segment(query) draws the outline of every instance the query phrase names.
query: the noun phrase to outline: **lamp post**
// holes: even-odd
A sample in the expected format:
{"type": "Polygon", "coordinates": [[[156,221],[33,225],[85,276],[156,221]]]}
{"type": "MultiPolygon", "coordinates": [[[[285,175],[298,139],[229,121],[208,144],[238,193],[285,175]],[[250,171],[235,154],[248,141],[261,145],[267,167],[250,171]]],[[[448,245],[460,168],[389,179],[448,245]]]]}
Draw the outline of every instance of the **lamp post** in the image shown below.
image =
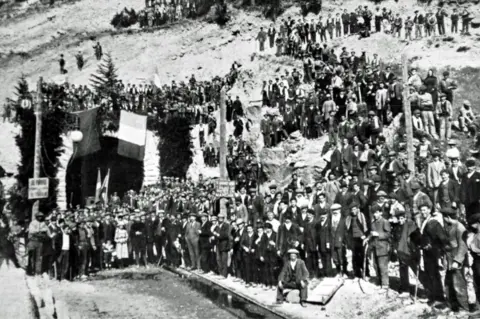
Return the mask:
{"type": "MultiPolygon", "coordinates": [[[[75,125],[74,129],[70,132],[70,138],[72,142],[73,146],[73,149],[72,160],[74,159],[73,157],[75,157],[78,145],[83,139],[83,133],[80,131],[79,126],[79,118],[75,116],[75,125]]],[[[70,204],[73,208],[73,202],[72,204],[73,199],[71,195],[70,200],[70,204]]],[[[82,167],[83,165],[83,158],[82,160],[82,167]]]]}

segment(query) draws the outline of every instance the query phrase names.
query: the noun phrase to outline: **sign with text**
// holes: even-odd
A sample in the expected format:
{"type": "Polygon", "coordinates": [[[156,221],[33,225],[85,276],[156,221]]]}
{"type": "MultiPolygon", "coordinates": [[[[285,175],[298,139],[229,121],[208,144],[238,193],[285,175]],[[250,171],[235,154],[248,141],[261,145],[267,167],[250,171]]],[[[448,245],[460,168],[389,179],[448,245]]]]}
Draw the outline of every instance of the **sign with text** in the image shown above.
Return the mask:
{"type": "Polygon", "coordinates": [[[29,180],[28,195],[28,199],[39,199],[46,198],[48,197],[49,183],[49,179],[47,178],[30,178],[29,180]]]}
{"type": "Polygon", "coordinates": [[[217,197],[233,197],[235,194],[235,181],[223,180],[217,180],[216,183],[216,191],[217,197]]]}

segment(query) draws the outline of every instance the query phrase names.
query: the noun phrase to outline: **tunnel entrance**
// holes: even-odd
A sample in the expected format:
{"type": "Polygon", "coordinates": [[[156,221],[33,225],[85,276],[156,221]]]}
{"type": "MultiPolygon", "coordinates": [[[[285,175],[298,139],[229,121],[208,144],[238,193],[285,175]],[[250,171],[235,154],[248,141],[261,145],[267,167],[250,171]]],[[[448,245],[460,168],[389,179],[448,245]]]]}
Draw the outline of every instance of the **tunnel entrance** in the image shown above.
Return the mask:
{"type": "Polygon", "coordinates": [[[101,150],[91,154],[73,159],[67,168],[66,181],[67,207],[84,206],[88,197],[95,196],[98,169],[100,167],[102,182],[110,168],[109,190],[108,188],[109,196],[115,192],[121,197],[126,192],[131,189],[137,192],[141,190],[144,172],[144,166],[143,161],[139,161],[121,156],[117,153],[118,139],[113,137],[105,136],[100,138],[101,150]]]}

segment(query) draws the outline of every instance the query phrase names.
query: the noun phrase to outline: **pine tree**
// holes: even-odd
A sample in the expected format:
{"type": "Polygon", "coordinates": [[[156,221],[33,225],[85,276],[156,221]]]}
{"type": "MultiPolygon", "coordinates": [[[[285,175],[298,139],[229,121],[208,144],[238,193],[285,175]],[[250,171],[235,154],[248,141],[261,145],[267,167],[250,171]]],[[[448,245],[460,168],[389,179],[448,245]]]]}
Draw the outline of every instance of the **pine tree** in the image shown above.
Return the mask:
{"type": "Polygon", "coordinates": [[[29,98],[30,96],[29,88],[28,83],[24,74],[22,74],[15,88],[15,95],[17,96],[18,100],[19,101],[29,98]]]}
{"type": "Polygon", "coordinates": [[[118,92],[116,87],[118,75],[117,74],[117,70],[114,64],[110,53],[106,53],[102,62],[98,66],[97,72],[91,75],[90,81],[92,86],[96,92],[100,97],[108,99],[112,103],[114,111],[119,109],[118,101],[118,92]]]}

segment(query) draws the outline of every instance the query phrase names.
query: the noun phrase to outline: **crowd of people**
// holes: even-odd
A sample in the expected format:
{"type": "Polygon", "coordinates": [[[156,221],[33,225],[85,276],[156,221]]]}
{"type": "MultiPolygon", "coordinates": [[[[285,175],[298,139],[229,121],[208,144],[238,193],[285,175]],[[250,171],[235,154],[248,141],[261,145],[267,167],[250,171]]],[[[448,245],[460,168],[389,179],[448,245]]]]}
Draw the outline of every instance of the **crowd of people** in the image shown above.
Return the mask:
{"type": "Polygon", "coordinates": [[[276,50],[277,55],[305,56],[308,49],[341,37],[352,36],[368,37],[373,33],[384,33],[411,41],[425,37],[438,35],[443,37],[447,34],[445,21],[449,20],[450,28],[450,34],[470,35],[470,25],[473,17],[466,6],[462,9],[454,8],[450,11],[443,5],[439,6],[435,12],[429,9],[424,12],[415,9],[414,15],[405,17],[386,8],[375,7],[373,11],[368,7],[359,5],[356,9],[350,12],[346,8],[342,12],[322,14],[316,19],[308,20],[304,18],[296,20],[291,17],[280,20],[279,24],[272,23],[267,30],[261,28],[257,37],[261,53],[268,46],[272,50],[276,50]],[[459,26],[461,20],[461,29],[459,26]]]}
{"type": "Polygon", "coordinates": [[[389,262],[398,261],[400,266],[400,291],[404,297],[413,292],[410,287],[408,269],[417,274],[425,292],[419,295],[420,300],[439,306],[447,300],[454,311],[468,311],[467,288],[464,271],[471,269],[475,283],[480,284],[479,264],[480,260],[480,175],[477,171],[475,159],[468,159],[464,165],[454,153],[448,151],[448,160],[434,149],[424,178],[407,170],[396,153],[383,146],[388,155],[376,165],[350,173],[341,160],[342,174],[336,175],[332,160],[323,179],[307,186],[296,174],[284,189],[271,183],[267,192],[260,192],[258,187],[240,186],[235,198],[229,200],[225,210],[221,209],[213,181],[199,180],[196,184],[190,180],[164,177],[157,185],[146,187],[140,192],[129,191],[121,200],[115,193],[110,199],[108,207],[100,205],[62,212],[51,212],[45,221],[45,214],[40,212],[29,226],[28,233],[32,272],[39,274],[52,268],[59,279],[86,279],[89,274],[100,269],[134,264],[138,267],[164,263],[173,267],[181,267],[244,282],[246,286],[278,289],[278,303],[283,301],[282,289],[289,287],[301,290],[301,302],[306,302],[308,281],[312,278],[326,276],[375,277],[382,289],[389,290],[389,262]],[[301,278],[286,276],[291,263],[295,263],[301,278]],[[445,285],[441,283],[441,270],[445,271],[445,285]]]}
{"type": "Polygon", "coordinates": [[[197,6],[198,4],[196,0],[180,0],[174,1],[146,0],[145,3],[145,9],[139,13],[139,24],[141,28],[150,28],[159,26],[181,20],[185,18],[195,18],[197,15],[197,6]]]}
{"type": "MultiPolygon", "coordinates": [[[[349,52],[344,46],[339,53],[327,48],[326,43],[323,49],[315,50],[312,57],[305,58],[303,70],[288,71],[273,80],[263,81],[262,90],[262,105],[268,109],[261,121],[261,130],[266,147],[275,146],[293,132],[298,130],[307,138],[318,138],[325,134],[329,135],[331,141],[335,136],[335,143],[347,139],[352,142],[355,136],[363,145],[367,141],[374,144],[376,139],[383,130],[383,126],[389,124],[396,116],[402,112],[404,95],[404,84],[389,65],[384,65],[376,53],[370,58],[364,51],[359,55],[354,51],[349,52]],[[313,85],[313,90],[308,90],[304,83],[313,85]]],[[[454,93],[458,85],[448,71],[443,72],[441,77],[437,77],[434,70],[429,70],[423,78],[415,68],[411,68],[409,76],[405,81],[409,88],[408,98],[413,115],[412,123],[416,136],[425,136],[446,142],[452,135],[452,126],[455,122],[455,128],[472,136],[476,136],[478,123],[472,109],[470,101],[465,100],[459,109],[454,108],[454,93]]]]}
{"type": "MultiPolygon", "coordinates": [[[[262,105],[266,111],[260,125],[265,147],[273,147],[297,130],[308,139],[329,135],[322,154],[326,164],[320,178],[307,182],[294,173],[286,186],[269,180],[262,186],[262,167],[252,149],[243,138],[244,128],[250,130],[242,102],[229,96],[226,103],[226,122],[233,123],[234,133],[228,137],[226,165],[229,179],[235,181],[235,195],[223,206],[213,180],[205,180],[201,174],[198,181],[176,177],[162,177],[157,184],[143,187],[138,193],[132,190],[120,197],[115,192],[107,202],[63,211],[39,212],[28,227],[29,273],[38,275],[47,272],[59,280],[86,279],[101,269],[166,265],[242,282],[245,286],[277,291],[276,302],[283,303],[285,289],[299,289],[301,306],[306,306],[309,282],[314,278],[338,276],[358,279],[372,277],[385,293],[390,289],[389,264],[399,263],[400,297],[407,297],[417,293],[410,285],[409,268],[415,273],[423,288],[419,295],[421,301],[437,307],[448,307],[459,313],[469,312],[466,273],[471,273],[476,287],[480,287],[480,175],[475,152],[462,163],[463,157],[451,135],[453,118],[458,113],[458,130],[477,138],[477,120],[468,100],[456,108],[454,102],[456,83],[446,71],[439,80],[431,69],[424,78],[413,67],[407,79],[401,79],[375,55],[371,58],[343,48],[338,54],[325,43],[328,39],[353,34],[367,36],[372,30],[400,36],[403,29],[407,38],[433,34],[445,35],[446,10],[441,6],[436,14],[416,15],[403,21],[400,16],[377,8],[373,14],[367,7],[359,7],[355,12],[331,15],[318,21],[282,21],[278,35],[273,25],[268,31],[261,30],[257,38],[262,52],[268,36],[270,48],[277,46],[277,53],[303,58],[304,70],[294,69],[262,84],[262,105]],[[387,145],[383,130],[403,110],[404,89],[408,89],[414,135],[420,141],[415,147],[414,171],[410,170],[404,155],[407,142],[405,135],[397,134],[392,145],[387,145]],[[303,84],[313,84],[313,90],[307,91],[303,84]]],[[[174,114],[187,117],[199,128],[198,138],[206,166],[215,167],[220,163],[218,151],[206,137],[214,133],[217,125],[213,113],[218,109],[221,86],[234,84],[240,64],[235,63],[226,78],[199,82],[193,75],[188,81],[161,86],[117,83],[121,109],[156,114],[162,118],[174,114]]],[[[101,105],[113,107],[85,86],[45,84],[44,99],[48,105],[76,111],[101,105]]],[[[147,26],[190,14],[196,5],[181,3],[148,3],[147,26]]],[[[463,23],[462,33],[467,34],[471,15],[454,10],[450,16],[453,33],[457,32],[459,18],[463,23]]]]}

